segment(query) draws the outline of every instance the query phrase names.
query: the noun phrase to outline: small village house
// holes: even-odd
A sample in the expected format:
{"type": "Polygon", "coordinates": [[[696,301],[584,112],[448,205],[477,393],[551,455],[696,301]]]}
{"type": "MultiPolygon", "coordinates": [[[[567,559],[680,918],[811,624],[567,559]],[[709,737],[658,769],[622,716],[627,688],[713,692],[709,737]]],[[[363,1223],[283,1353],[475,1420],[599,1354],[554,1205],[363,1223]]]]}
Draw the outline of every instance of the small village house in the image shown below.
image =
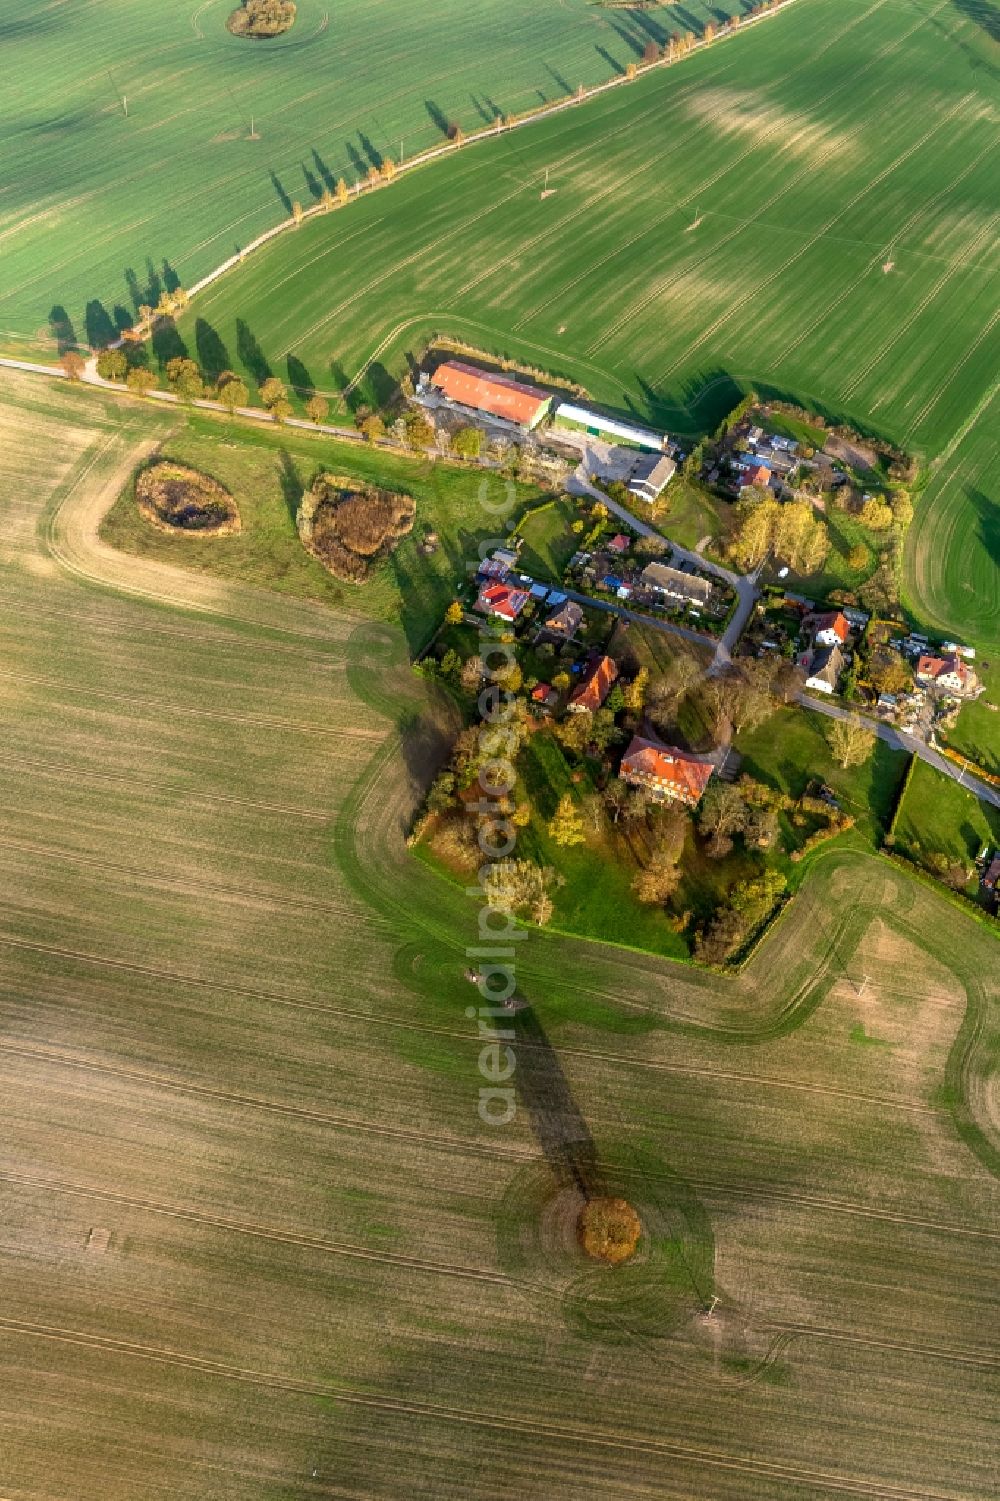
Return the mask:
{"type": "Polygon", "coordinates": [[[842,646],[847,642],[850,632],[850,624],[843,612],[833,611],[806,617],[803,623],[813,628],[815,642],[818,646],[829,647],[837,645],[842,646]]]}
{"type": "Polygon", "coordinates": [[[641,787],[657,800],[677,801],[694,808],[700,800],[715,769],[711,762],[654,740],[636,735],[631,741],[621,761],[620,776],[631,785],[641,787]]]}
{"type": "Polygon", "coordinates": [[[670,599],[704,605],[711,596],[712,586],[708,580],[698,575],[689,574],[661,563],[653,562],[645,567],[639,579],[645,587],[670,599]]]}
{"type": "Polygon", "coordinates": [[[586,673],[582,682],[574,692],[567,706],[569,712],[597,712],[603,705],[618,675],[617,665],[609,656],[603,655],[596,660],[586,673]]]}
{"type": "Polygon", "coordinates": [[[516,620],[528,602],[530,596],[527,590],[502,582],[492,582],[482,585],[474,608],[481,613],[498,617],[511,622],[516,620]]]}
{"type": "Polygon", "coordinates": [[[925,654],[919,657],[915,671],[918,680],[933,684],[935,688],[951,694],[962,695],[974,692],[978,681],[974,672],[958,654],[941,657],[925,654]]]}
{"type": "Polygon", "coordinates": [[[654,504],[677,470],[673,459],[665,455],[660,457],[651,455],[642,459],[634,466],[627,484],[629,493],[651,505],[654,504]]]}
{"type": "Polygon", "coordinates": [[[546,619],[544,626],[544,632],[568,641],[573,638],[583,622],[584,614],[582,607],[576,602],[567,600],[546,619]]]}
{"type": "Polygon", "coordinates": [[[819,692],[833,694],[836,690],[839,679],[845,665],[845,657],[838,644],[822,648],[816,653],[808,670],[805,686],[819,692]]]}

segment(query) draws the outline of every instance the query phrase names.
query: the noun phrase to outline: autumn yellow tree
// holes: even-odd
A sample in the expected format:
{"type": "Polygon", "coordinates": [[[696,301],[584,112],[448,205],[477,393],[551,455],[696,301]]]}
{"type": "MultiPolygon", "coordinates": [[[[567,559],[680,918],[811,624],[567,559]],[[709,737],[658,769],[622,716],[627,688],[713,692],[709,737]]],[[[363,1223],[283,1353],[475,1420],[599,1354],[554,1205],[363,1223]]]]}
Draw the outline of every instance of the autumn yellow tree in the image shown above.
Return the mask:
{"type": "Polygon", "coordinates": [[[548,832],[554,843],[561,847],[569,847],[582,843],[585,838],[582,818],[571,794],[566,792],[560,799],[554,815],[548,824],[548,832]]]}
{"type": "Polygon", "coordinates": [[[859,715],[852,714],[844,718],[833,720],[828,729],[828,737],[832,752],[839,765],[845,769],[862,763],[868,759],[874,747],[876,737],[874,732],[865,726],[859,715]]]}
{"type": "Polygon", "coordinates": [[[464,616],[464,611],[462,605],[457,599],[449,604],[445,612],[445,622],[450,625],[456,625],[462,623],[464,616]]]}
{"type": "Polygon", "coordinates": [[[336,187],[336,197],[337,203],[341,206],[347,203],[349,196],[349,190],[345,179],[342,176],[338,181],[336,187]]]}

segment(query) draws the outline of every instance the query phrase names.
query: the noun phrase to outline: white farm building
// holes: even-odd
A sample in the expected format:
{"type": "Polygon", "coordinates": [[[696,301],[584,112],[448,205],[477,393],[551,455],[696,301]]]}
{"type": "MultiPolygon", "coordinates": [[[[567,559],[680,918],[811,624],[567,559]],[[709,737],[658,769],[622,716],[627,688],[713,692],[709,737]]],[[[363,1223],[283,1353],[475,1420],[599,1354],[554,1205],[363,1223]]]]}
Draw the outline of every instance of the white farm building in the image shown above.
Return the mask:
{"type": "Polygon", "coordinates": [[[607,417],[593,410],[567,402],[559,402],[554,414],[554,427],[561,426],[586,431],[592,436],[611,438],[620,443],[653,451],[659,453],[663,451],[667,440],[665,435],[637,425],[607,417]]]}

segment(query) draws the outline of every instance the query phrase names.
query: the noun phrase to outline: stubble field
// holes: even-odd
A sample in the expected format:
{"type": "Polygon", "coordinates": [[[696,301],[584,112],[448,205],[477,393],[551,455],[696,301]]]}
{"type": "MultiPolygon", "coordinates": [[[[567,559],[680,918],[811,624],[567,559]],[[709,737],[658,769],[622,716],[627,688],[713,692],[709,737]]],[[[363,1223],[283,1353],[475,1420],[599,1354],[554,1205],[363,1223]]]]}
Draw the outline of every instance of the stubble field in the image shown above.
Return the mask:
{"type": "Polygon", "coordinates": [[[980,1498],[990,1490],[998,1365],[988,1334],[1000,1315],[995,944],[982,927],[885,863],[845,851],[822,859],[743,977],[731,981],[643,956],[532,935],[519,950],[519,988],[534,1007],[516,1021],[518,1116],[494,1131],[477,1121],[478,1046],[463,972],[476,909],[407,854],[402,835],[449,713],[413,679],[399,632],[314,605],[112,552],[96,527],[143,448],[175,418],[4,375],[0,413],[0,609],[3,805],[0,815],[0,1068],[5,1099],[0,1402],[4,1417],[3,1494],[12,1501],[468,1496],[664,1498],[980,1498]],[[587,1271],[565,1231],[577,1170],[621,1188],[639,1207],[646,1231],[640,1262],[618,1274],[587,1271]]]}

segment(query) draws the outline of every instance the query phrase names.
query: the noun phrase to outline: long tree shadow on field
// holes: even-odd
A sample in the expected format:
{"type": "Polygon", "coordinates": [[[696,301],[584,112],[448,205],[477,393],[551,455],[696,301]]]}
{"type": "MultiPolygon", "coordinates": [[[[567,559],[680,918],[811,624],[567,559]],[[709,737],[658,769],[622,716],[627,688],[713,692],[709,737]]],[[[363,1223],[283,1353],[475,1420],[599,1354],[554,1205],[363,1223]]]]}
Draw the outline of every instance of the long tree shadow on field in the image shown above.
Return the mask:
{"type": "Polygon", "coordinates": [[[624,76],[626,69],[604,46],[597,44],[595,49],[599,55],[609,66],[613,74],[620,76],[624,76]]]}
{"type": "Polygon", "coordinates": [[[297,514],[305,488],[305,484],[290,453],[282,448],[279,452],[279,480],[285,505],[294,528],[296,524],[297,514]]]}
{"type": "Polygon", "coordinates": [[[162,262],[162,273],[163,285],[168,292],[173,293],[177,291],[181,286],[181,279],[179,275],[168,260],[165,257],[162,262]]]}
{"type": "Polygon", "coordinates": [[[573,89],[565,77],[549,64],[545,63],[544,65],[547,72],[557,85],[565,94],[569,95],[573,93],[573,89]]]}
{"type": "Polygon", "coordinates": [[[979,538],[991,562],[1000,567],[1000,504],[977,489],[966,487],[965,493],[977,515],[979,538]]]}
{"type": "Polygon", "coordinates": [[[533,1008],[529,1006],[511,1014],[510,1024],[501,1019],[496,1026],[515,1032],[511,1043],[516,1063],[514,1076],[519,1097],[527,1112],[540,1147],[558,1184],[575,1188],[587,1199],[599,1191],[599,1171],[595,1146],[589,1129],[577,1105],[558,1056],[533,1008]]]}
{"type": "Polygon", "coordinates": [[[177,357],[187,357],[189,353],[188,347],[179,333],[173,318],[162,317],[157,319],[153,327],[151,338],[154,355],[160,368],[164,368],[170,359],[177,357]]]}
{"type": "Polygon", "coordinates": [[[345,150],[356,178],[361,182],[367,175],[367,167],[362,157],[353,142],[347,141],[345,145],[345,150]]]}
{"type": "Polygon", "coordinates": [[[205,319],[198,317],[195,323],[195,340],[198,362],[208,379],[214,384],[222,373],[233,368],[229,350],[215,329],[205,319]]]}
{"type": "Polygon", "coordinates": [[[370,165],[381,171],[384,159],[382,154],[367,135],[360,130],[358,134],[360,143],[370,165]]]}
{"type": "Polygon", "coordinates": [[[302,163],[302,169],[307,189],[310,195],[315,201],[319,201],[322,196],[322,186],[316,174],[304,163],[302,163]]]}
{"type": "Polygon", "coordinates": [[[291,217],[293,207],[291,199],[281,183],[273,169],[271,169],[269,174],[271,183],[287,216],[291,217]]]}
{"type": "Polygon", "coordinates": [[[258,386],[271,377],[273,372],[261,346],[244,319],[236,319],[237,355],[239,360],[258,386]]]}
{"type": "Polygon", "coordinates": [[[962,16],[971,21],[977,26],[994,42],[1000,42],[1000,8],[986,0],[951,0],[954,6],[962,16]]]}
{"type": "Polygon", "coordinates": [[[336,182],[334,174],[314,147],[311,153],[316,170],[325,187],[332,192],[335,188],[336,182]]]}
{"type": "Polygon", "coordinates": [[[92,299],[87,304],[85,314],[85,324],[87,343],[94,349],[106,349],[117,337],[117,329],[113,320],[99,299],[92,299]]]}
{"type": "Polygon", "coordinates": [[[51,308],[48,318],[50,336],[55,342],[57,351],[60,356],[76,348],[78,341],[74,325],[66,308],[61,304],[56,304],[51,308]]]}
{"type": "Polygon", "coordinates": [[[431,100],[424,100],[425,108],[433,124],[446,138],[449,134],[450,122],[437,104],[431,100]]]}
{"type": "Polygon", "coordinates": [[[289,385],[300,399],[306,399],[315,392],[315,385],[307,368],[297,356],[290,354],[286,360],[287,377],[289,385]]]}

